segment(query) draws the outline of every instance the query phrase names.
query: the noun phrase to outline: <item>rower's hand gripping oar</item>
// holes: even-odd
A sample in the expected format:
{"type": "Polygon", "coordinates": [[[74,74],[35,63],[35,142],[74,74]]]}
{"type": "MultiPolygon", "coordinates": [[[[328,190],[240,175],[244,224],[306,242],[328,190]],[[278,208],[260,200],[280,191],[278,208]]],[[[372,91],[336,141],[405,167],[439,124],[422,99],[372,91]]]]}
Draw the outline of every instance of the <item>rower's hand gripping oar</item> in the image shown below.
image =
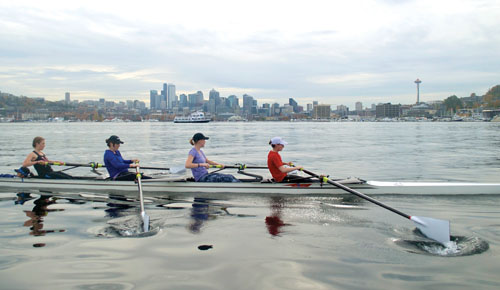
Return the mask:
{"type": "Polygon", "coordinates": [[[340,183],[334,181],[326,177],[323,177],[308,170],[302,169],[305,173],[318,178],[324,182],[326,182],[355,195],[391,211],[397,214],[413,221],[418,229],[427,237],[440,243],[445,246],[450,240],[450,225],[449,221],[445,220],[436,219],[427,217],[415,216],[411,216],[378,201],[362,193],[348,187],[340,183]]]}
{"type": "Polygon", "coordinates": [[[148,232],[149,230],[149,224],[150,218],[146,213],[144,207],[144,202],[142,186],[140,168],[138,165],[136,168],[136,175],[138,186],[140,203],[141,215],[143,222],[143,226],[144,232],[148,232]]]}

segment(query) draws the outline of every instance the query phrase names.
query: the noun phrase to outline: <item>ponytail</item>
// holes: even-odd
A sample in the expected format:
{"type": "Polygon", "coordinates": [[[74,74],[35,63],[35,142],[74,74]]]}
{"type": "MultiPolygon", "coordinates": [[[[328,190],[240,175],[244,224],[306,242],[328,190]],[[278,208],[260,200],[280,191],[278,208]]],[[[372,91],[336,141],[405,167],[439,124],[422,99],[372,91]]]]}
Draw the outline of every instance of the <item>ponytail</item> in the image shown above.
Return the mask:
{"type": "Polygon", "coordinates": [[[190,139],[189,143],[194,146],[195,144],[194,140],[192,139],[190,139]]]}

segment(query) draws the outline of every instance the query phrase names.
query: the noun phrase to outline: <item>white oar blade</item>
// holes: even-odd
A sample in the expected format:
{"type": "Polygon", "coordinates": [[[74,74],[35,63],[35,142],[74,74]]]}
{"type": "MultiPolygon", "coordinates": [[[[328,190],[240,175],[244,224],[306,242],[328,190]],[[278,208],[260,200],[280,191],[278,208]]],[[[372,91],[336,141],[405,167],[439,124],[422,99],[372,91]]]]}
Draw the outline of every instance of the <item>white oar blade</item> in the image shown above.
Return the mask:
{"type": "Polygon", "coordinates": [[[179,174],[184,173],[186,172],[186,168],[184,167],[171,167],[169,170],[170,173],[173,174],[179,174]]]}
{"type": "Polygon", "coordinates": [[[438,242],[446,246],[447,243],[450,242],[450,225],[449,221],[426,217],[415,216],[411,216],[411,220],[414,221],[417,227],[425,236],[438,242]]]}
{"type": "Polygon", "coordinates": [[[148,232],[149,230],[150,218],[145,212],[141,212],[141,216],[142,216],[144,232],[148,232]]]}

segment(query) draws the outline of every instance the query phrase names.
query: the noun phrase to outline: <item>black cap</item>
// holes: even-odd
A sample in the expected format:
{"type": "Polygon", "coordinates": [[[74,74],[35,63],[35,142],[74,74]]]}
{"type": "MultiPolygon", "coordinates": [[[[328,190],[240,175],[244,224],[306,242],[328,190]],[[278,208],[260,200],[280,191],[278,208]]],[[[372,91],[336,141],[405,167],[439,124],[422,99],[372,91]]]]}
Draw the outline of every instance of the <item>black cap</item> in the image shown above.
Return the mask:
{"type": "Polygon", "coordinates": [[[111,143],[116,144],[122,144],[125,142],[122,142],[118,136],[114,135],[113,135],[109,137],[106,141],[107,144],[111,143]]]}
{"type": "Polygon", "coordinates": [[[201,133],[197,133],[192,137],[194,138],[192,138],[195,143],[199,141],[200,140],[207,140],[210,138],[205,136],[201,133]]]}

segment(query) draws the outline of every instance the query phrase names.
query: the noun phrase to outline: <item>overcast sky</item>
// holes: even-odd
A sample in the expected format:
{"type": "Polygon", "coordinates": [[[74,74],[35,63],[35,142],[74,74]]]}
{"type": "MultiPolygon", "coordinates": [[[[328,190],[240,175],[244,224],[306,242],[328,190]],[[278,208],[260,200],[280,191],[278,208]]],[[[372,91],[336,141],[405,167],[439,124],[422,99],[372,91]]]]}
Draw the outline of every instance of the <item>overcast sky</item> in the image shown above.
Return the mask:
{"type": "Polygon", "coordinates": [[[92,1],[17,1],[0,1],[0,91],[32,97],[43,97],[49,100],[62,100],[65,92],[70,92],[72,98],[81,100],[103,98],[110,100],[140,99],[149,102],[149,89],[161,90],[164,82],[176,84],[177,94],[203,91],[207,99],[209,90],[214,88],[224,96],[250,94],[262,102],[286,102],[293,96],[302,106],[315,100],[333,106],[344,104],[354,109],[354,102],[361,101],[365,107],[380,102],[409,104],[416,102],[416,79],[421,78],[421,100],[427,101],[443,99],[453,94],[462,97],[475,93],[481,96],[491,87],[500,83],[500,0],[417,0],[281,1],[265,0],[239,1],[235,0],[171,1],[92,1]]]}

